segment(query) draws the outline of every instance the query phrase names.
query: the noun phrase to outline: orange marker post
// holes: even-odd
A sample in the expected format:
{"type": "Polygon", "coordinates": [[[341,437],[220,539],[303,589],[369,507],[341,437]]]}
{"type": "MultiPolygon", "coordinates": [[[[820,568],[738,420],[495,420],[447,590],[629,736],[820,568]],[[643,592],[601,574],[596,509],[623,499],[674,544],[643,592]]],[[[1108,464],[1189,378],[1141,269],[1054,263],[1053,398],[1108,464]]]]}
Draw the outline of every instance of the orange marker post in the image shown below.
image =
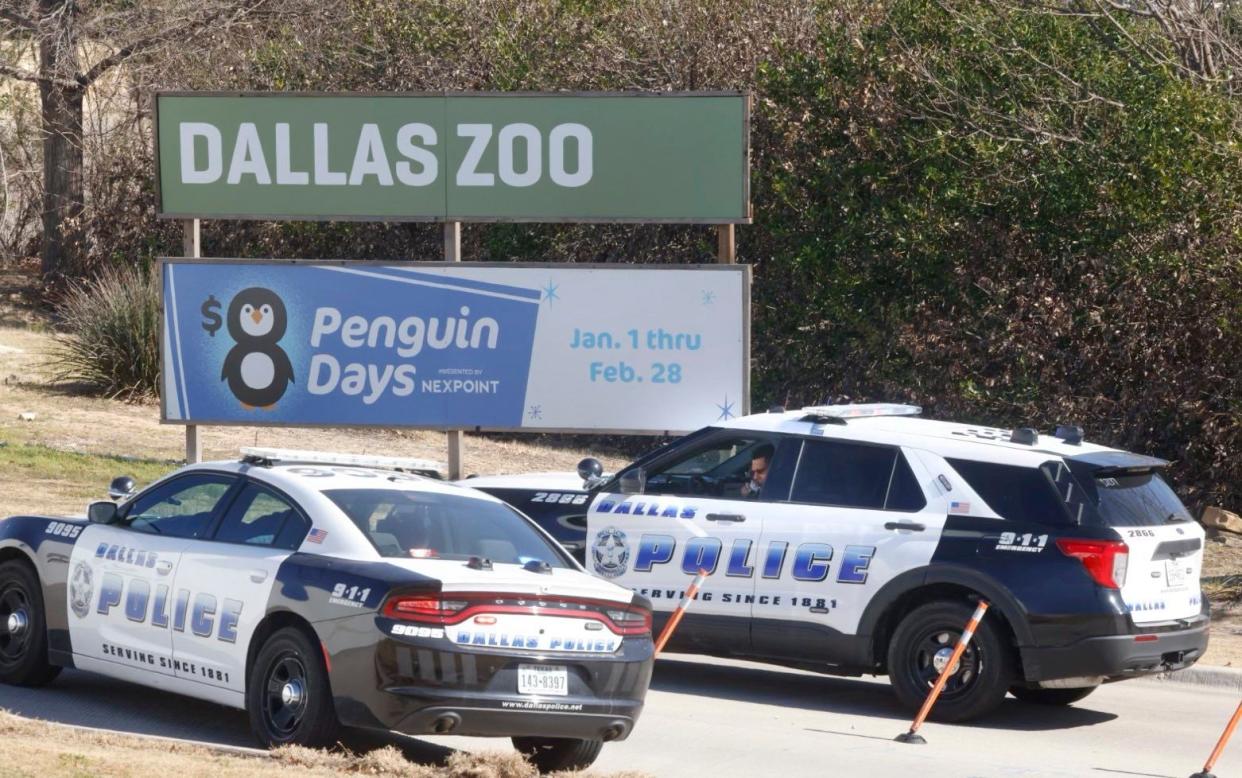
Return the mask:
{"type": "Polygon", "coordinates": [[[1200,772],[1194,774],[1189,778],[1216,778],[1210,771],[1220,756],[1242,717],[1242,702],[1239,705],[1204,766],[1200,772]]]}
{"type": "Polygon", "coordinates": [[[989,602],[981,600],[960,637],[950,658],[933,687],[908,732],[903,733],[895,738],[898,742],[917,744],[925,744],[926,740],[917,734],[917,730],[924,722],[946,683],[957,667],[958,662],[972,638],[977,627],[989,607],[989,602]]]}
{"type": "Polygon", "coordinates": [[[708,574],[706,570],[700,569],[688,588],[685,594],[658,637],[655,648],[655,656],[659,655],[670,638],[673,632],[680,621],[686,609],[694,599],[708,574]]]}

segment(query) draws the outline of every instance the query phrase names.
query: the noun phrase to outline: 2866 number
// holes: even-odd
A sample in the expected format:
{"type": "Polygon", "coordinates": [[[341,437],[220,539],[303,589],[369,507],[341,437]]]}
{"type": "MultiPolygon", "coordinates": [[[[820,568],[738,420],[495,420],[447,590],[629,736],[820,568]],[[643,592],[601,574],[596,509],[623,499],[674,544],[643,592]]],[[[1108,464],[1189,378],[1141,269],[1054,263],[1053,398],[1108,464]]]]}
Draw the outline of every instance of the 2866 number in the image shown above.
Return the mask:
{"type": "Polygon", "coordinates": [[[560,493],[556,492],[536,492],[534,496],[531,498],[531,502],[536,503],[581,505],[586,503],[589,497],[589,494],[560,493]]]}

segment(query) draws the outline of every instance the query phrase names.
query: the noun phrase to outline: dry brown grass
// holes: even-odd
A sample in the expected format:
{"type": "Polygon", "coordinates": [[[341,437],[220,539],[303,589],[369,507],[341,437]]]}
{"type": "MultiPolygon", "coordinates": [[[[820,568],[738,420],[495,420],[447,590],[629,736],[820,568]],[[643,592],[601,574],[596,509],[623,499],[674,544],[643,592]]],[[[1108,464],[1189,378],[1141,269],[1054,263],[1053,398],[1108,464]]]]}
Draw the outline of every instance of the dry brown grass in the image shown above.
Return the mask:
{"type": "MultiPolygon", "coordinates": [[[[393,745],[359,755],[346,752],[287,747],[266,754],[225,751],[168,740],[108,733],[27,719],[0,709],[0,771],[8,778],[81,778],[101,776],[120,778],[154,775],[174,775],[178,778],[249,778],[294,775],[312,778],[332,776],[376,776],[382,778],[537,778],[538,772],[515,752],[453,753],[442,767],[410,763],[393,745]]],[[[639,778],[639,773],[611,773],[574,772],[556,774],[584,778],[639,778]]]]}

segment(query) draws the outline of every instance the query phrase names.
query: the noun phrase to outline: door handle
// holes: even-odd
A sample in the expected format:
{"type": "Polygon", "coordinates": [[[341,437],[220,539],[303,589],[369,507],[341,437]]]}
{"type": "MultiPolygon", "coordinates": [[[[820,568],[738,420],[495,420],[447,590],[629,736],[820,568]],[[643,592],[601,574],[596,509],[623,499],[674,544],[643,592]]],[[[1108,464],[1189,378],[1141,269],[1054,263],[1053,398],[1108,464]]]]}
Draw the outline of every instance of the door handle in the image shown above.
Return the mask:
{"type": "Polygon", "coordinates": [[[899,521],[901,522],[886,522],[884,526],[886,530],[891,530],[895,531],[906,530],[920,532],[926,529],[925,525],[921,523],[915,522],[899,521]]]}
{"type": "Polygon", "coordinates": [[[156,565],[156,570],[159,575],[168,575],[172,570],[174,565],[171,561],[165,560],[159,560],[156,565]]]}
{"type": "Polygon", "coordinates": [[[705,517],[708,521],[731,522],[736,523],[746,521],[746,516],[739,514],[730,514],[708,513],[705,517]]]}
{"type": "Polygon", "coordinates": [[[261,583],[265,581],[268,575],[266,570],[257,569],[250,571],[249,576],[251,581],[255,583],[261,583]]]}

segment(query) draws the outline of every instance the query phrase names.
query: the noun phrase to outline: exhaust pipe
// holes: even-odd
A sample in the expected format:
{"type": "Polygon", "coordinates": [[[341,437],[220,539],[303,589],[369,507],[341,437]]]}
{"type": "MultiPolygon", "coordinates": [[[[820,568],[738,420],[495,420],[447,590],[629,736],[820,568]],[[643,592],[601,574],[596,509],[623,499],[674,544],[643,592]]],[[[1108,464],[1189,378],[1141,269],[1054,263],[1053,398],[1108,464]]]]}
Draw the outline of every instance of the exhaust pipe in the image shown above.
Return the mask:
{"type": "Polygon", "coordinates": [[[455,713],[447,713],[437,718],[434,722],[432,728],[433,732],[437,734],[447,734],[457,727],[461,722],[460,716],[455,713]]]}
{"type": "Polygon", "coordinates": [[[622,737],[625,733],[627,728],[624,722],[615,721],[601,732],[601,739],[606,742],[612,741],[622,737]]]}

